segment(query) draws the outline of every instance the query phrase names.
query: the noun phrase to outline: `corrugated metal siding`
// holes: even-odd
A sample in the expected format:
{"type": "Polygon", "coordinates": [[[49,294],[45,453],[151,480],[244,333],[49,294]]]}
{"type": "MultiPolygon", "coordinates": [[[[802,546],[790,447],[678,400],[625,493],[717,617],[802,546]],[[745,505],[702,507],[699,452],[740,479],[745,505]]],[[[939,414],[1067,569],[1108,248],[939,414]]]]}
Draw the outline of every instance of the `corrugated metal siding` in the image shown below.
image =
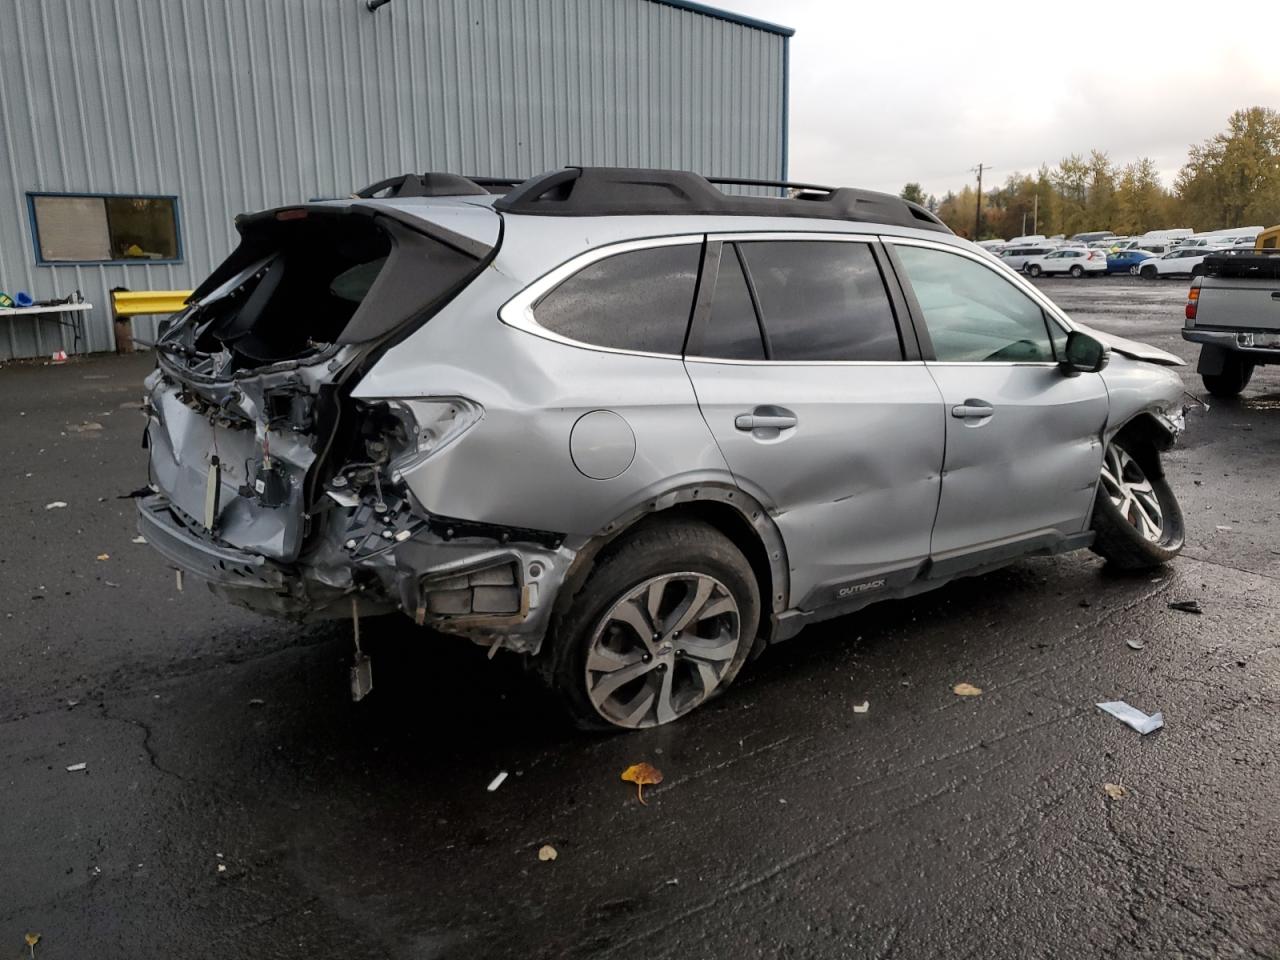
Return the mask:
{"type": "MultiPolygon", "coordinates": [[[[184,289],[194,286],[234,245],[234,213],[316,198],[341,196],[388,175],[426,170],[520,177],[572,163],[673,167],[720,175],[777,178],[783,174],[784,37],[649,0],[396,0],[372,14],[357,0],[14,0],[0,32],[0,114],[6,160],[0,167],[0,289],[46,298],[79,290],[98,307],[86,323],[88,350],[114,349],[107,299],[109,288],[184,289]],[[26,191],[176,194],[184,262],[170,265],[35,266],[26,191]]],[[[47,324],[0,320],[0,359],[73,349],[70,334],[47,324]]],[[[136,335],[151,338],[154,322],[138,320],[136,335]]]]}

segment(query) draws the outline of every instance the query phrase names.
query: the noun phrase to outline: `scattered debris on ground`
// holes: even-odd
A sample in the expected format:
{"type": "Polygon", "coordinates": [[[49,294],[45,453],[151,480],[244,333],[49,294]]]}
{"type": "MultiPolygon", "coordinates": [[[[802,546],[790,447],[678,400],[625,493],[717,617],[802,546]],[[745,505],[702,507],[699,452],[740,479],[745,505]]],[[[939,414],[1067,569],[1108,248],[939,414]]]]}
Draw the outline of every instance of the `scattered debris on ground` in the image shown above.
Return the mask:
{"type": "Polygon", "coordinates": [[[131,542],[135,544],[147,544],[146,538],[140,535],[132,538],[131,542]]]}
{"type": "Polygon", "coordinates": [[[66,508],[68,504],[64,501],[54,501],[45,505],[45,510],[49,510],[66,508]]]}
{"type": "Polygon", "coordinates": [[[1168,607],[1174,610],[1198,615],[1203,613],[1202,607],[1196,599],[1188,600],[1172,601],[1168,603],[1168,607]]]}
{"type": "Polygon", "coordinates": [[[104,552],[96,556],[96,560],[101,562],[102,561],[106,561],[110,559],[110,555],[104,552]]]}
{"type": "Polygon", "coordinates": [[[1158,712],[1149,716],[1136,708],[1123,701],[1113,701],[1095,704],[1097,707],[1144,735],[1161,728],[1164,724],[1162,713],[1158,712]]]}
{"type": "Polygon", "coordinates": [[[650,784],[655,785],[660,784],[664,778],[662,772],[646,762],[641,762],[627,767],[621,774],[621,780],[636,783],[638,798],[642,805],[647,805],[643,795],[643,787],[650,784]]]}
{"type": "Polygon", "coordinates": [[[1125,642],[1129,648],[1135,650],[1142,650],[1145,646],[1145,642],[1137,639],[1130,639],[1125,642]]]}
{"type": "Polygon", "coordinates": [[[503,783],[508,778],[508,771],[501,771],[493,778],[486,788],[488,792],[495,792],[503,783]]]}
{"type": "Polygon", "coordinates": [[[865,700],[859,703],[858,703],[853,706],[853,712],[856,714],[865,714],[869,712],[869,702],[865,700]]]}
{"type": "Polygon", "coordinates": [[[69,765],[66,768],[67,772],[77,772],[87,770],[87,763],[83,762],[73,764],[69,765]]]}
{"type": "Polygon", "coordinates": [[[31,957],[34,958],[34,947],[41,941],[41,935],[38,933],[32,933],[30,932],[25,935],[25,941],[29,948],[31,957]]]}
{"type": "Polygon", "coordinates": [[[538,852],[538,861],[545,862],[557,860],[558,852],[553,846],[546,844],[541,847],[538,852]]]}
{"type": "Polygon", "coordinates": [[[1104,783],[1103,788],[1107,796],[1112,800],[1119,800],[1124,798],[1128,792],[1123,785],[1112,783],[1104,783]]]}
{"type": "Polygon", "coordinates": [[[965,681],[954,685],[953,691],[956,695],[966,697],[978,696],[982,694],[982,689],[965,681]]]}

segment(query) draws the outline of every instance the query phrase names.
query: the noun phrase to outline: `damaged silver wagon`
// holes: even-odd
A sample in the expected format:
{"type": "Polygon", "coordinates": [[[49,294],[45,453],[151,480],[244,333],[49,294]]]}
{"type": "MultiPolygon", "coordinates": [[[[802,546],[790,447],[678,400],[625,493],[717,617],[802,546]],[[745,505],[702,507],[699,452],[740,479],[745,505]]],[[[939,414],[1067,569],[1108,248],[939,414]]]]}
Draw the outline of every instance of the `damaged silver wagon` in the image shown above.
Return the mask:
{"type": "Polygon", "coordinates": [[[352,199],[276,209],[239,218],[240,245],[164,327],[146,392],[151,495],[139,500],[141,532],[169,561],[241,606],[298,619],[400,611],[421,625],[528,656],[586,728],[644,727],[673,720],[724,689],[751,655],[816,621],[995,568],[1023,556],[1090,547],[1125,568],[1163,564],[1182,548],[1182,519],[1158,458],[1182,426],[1181,386],[1171,354],[1081,329],[1032,286],[951,233],[928,211],[885,194],[806,186],[787,197],[730,195],[700,176],[672,171],[568,168],[500,189],[444,173],[395,178],[352,199]]]}

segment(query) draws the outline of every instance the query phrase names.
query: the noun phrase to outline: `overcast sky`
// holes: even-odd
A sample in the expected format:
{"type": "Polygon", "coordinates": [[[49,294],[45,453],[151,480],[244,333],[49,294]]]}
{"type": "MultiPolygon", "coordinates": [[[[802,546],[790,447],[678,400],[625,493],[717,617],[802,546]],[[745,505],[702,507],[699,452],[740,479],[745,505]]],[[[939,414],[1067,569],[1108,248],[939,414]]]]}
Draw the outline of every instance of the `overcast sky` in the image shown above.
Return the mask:
{"type": "Polygon", "coordinates": [[[1096,147],[1121,164],[1144,155],[1154,159],[1168,186],[1185,160],[1188,146],[1222,130],[1232,110],[1257,104],[1280,108],[1279,3],[1216,4],[1170,0],[1060,0],[1050,3],[799,0],[710,0],[716,6],[794,28],[791,52],[790,179],[898,192],[906,181],[916,181],[938,196],[973,179],[970,169],[982,161],[990,169],[983,186],[1096,147]]]}

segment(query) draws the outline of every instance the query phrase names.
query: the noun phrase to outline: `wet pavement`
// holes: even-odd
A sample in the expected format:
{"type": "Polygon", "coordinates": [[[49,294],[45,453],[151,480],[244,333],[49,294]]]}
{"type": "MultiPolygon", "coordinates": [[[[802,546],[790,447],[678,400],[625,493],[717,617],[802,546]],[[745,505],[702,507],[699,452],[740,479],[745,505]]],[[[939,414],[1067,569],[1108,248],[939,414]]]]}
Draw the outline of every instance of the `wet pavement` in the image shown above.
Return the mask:
{"type": "MultiPolygon", "coordinates": [[[[288,627],[227,607],[190,580],[179,595],[170,569],[135,537],[129,493],[145,480],[137,403],[145,356],[0,369],[0,653],[0,960],[28,956],[24,933],[41,933],[36,958],[489,957],[1280,957],[1280,370],[1262,368],[1241,401],[1194,413],[1168,468],[1187,518],[1188,549],[1160,576],[1112,577],[1090,553],[1033,561],[807,630],[748,667],[729,694],[674,727],[599,739],[569,732],[516,662],[394,621],[367,625],[375,647],[375,694],[356,706],[347,697],[348,632],[340,626],[288,627]],[[1143,738],[1092,706],[1113,698],[1165,715],[1165,729],[1143,738]],[[642,807],[619,771],[643,759],[666,774],[642,807]],[[1201,601],[1200,617],[1167,608],[1185,598],[1201,601]],[[973,699],[951,693],[962,680],[983,688],[973,699]],[[1103,783],[1122,783],[1128,795],[1109,801],[1103,783]],[[502,770],[510,775],[494,793],[485,786],[502,770]]],[[[1178,336],[1185,284],[1113,278],[1040,284],[1081,321],[1195,358],[1178,336]]],[[[1189,391],[1202,394],[1193,366],[1182,369],[1189,391]]]]}

